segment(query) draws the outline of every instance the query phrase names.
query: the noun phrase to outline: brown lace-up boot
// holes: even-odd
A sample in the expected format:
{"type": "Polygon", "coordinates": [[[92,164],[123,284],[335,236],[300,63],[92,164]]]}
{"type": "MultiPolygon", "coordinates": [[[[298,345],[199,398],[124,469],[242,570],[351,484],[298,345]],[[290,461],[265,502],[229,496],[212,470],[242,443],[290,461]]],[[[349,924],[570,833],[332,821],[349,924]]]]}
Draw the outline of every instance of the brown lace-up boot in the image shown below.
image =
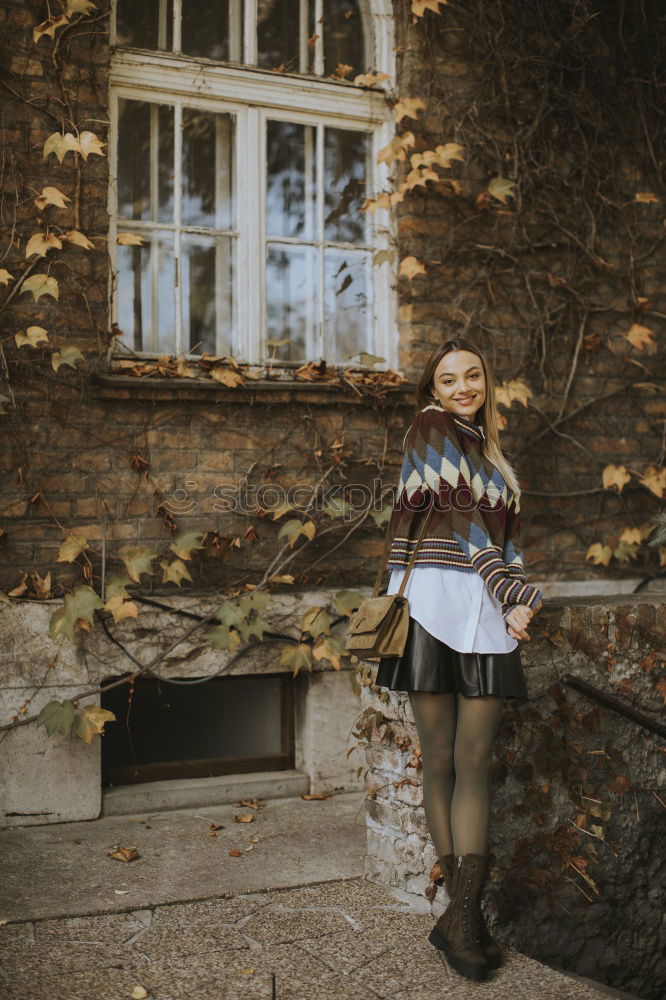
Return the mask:
{"type": "MultiPolygon", "coordinates": [[[[489,969],[495,969],[501,967],[503,963],[502,954],[499,946],[488,930],[479,897],[478,930],[478,941],[485,955],[489,969]]],[[[455,855],[451,854],[438,858],[438,863],[443,876],[434,880],[437,886],[443,885],[447,893],[451,898],[455,855]]]]}
{"type": "Polygon", "coordinates": [[[429,936],[430,943],[443,951],[449,964],[462,975],[475,980],[485,980],[489,967],[485,955],[478,941],[479,921],[479,897],[487,872],[487,855],[469,854],[457,858],[454,867],[449,906],[434,926],[429,936]]]}

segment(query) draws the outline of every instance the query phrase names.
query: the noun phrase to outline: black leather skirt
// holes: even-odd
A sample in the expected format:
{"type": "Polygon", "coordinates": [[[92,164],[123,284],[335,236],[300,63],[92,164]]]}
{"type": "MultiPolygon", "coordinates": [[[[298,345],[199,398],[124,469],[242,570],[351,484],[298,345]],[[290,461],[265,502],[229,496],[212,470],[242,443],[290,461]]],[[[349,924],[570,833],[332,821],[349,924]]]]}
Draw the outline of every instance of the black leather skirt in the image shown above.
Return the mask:
{"type": "Polygon", "coordinates": [[[379,662],[375,684],[395,690],[417,690],[444,693],[459,692],[468,697],[498,695],[510,698],[527,698],[528,693],[518,645],[513,651],[504,653],[461,653],[431,634],[414,619],[410,617],[408,635],[402,656],[382,657],[379,662]]]}

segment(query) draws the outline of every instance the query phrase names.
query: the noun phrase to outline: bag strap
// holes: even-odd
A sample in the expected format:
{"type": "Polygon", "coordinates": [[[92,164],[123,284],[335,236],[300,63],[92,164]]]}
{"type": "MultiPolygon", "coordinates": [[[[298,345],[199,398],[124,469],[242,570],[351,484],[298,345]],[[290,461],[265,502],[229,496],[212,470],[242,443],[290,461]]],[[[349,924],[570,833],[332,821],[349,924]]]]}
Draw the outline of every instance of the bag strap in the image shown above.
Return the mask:
{"type": "MultiPolygon", "coordinates": [[[[393,517],[396,513],[394,510],[387,532],[383,551],[378,569],[372,594],[373,598],[378,596],[382,578],[392,541],[391,528],[393,517]]],[[[434,510],[434,504],[432,504],[418,534],[415,547],[410,559],[399,589],[398,594],[402,595],[405,588],[408,577],[414,563],[415,558],[428,524],[434,510]]]]}

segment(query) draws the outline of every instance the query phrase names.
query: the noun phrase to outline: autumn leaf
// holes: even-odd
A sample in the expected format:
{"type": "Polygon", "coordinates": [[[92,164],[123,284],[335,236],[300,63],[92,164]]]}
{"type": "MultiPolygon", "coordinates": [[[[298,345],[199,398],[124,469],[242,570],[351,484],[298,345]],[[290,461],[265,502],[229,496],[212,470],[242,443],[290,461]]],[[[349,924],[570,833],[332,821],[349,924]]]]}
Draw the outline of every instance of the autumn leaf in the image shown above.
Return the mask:
{"type": "Polygon", "coordinates": [[[587,560],[592,560],[593,563],[598,565],[601,564],[608,566],[612,555],[612,549],[610,546],[599,543],[595,543],[590,545],[586,553],[585,558],[587,560]]]}
{"type": "Polygon", "coordinates": [[[625,466],[610,464],[603,469],[602,478],[603,486],[605,490],[609,489],[613,486],[616,486],[618,492],[622,492],[623,487],[630,481],[631,477],[625,466]]]}
{"type": "Polygon", "coordinates": [[[366,74],[360,74],[354,78],[354,84],[358,86],[369,87],[373,87],[378,83],[383,81],[389,79],[389,74],[383,73],[370,73],[366,74]]]}
{"type": "Polygon", "coordinates": [[[306,668],[311,671],[312,667],[312,647],[308,644],[297,644],[283,647],[279,663],[279,667],[287,667],[291,669],[294,677],[298,674],[300,670],[306,668]]]}
{"type": "Polygon", "coordinates": [[[72,346],[68,346],[59,351],[54,352],[51,359],[52,369],[57,372],[63,366],[67,366],[75,368],[78,361],[85,361],[84,356],[78,348],[72,346]]]}
{"type": "Polygon", "coordinates": [[[621,796],[625,794],[630,787],[631,783],[629,779],[626,775],[618,775],[609,783],[608,788],[613,792],[621,796]]]}
{"type": "Polygon", "coordinates": [[[42,188],[42,193],[33,200],[39,210],[42,210],[49,205],[52,205],[59,208],[66,208],[66,203],[71,200],[68,196],[64,195],[60,190],[52,186],[47,186],[42,188]]]}
{"type": "Polygon", "coordinates": [[[71,133],[62,134],[57,132],[50,135],[45,142],[43,149],[43,158],[46,159],[53,152],[61,164],[68,151],[81,152],[81,148],[79,140],[76,136],[71,133]]]}
{"type": "Polygon", "coordinates": [[[327,800],[333,797],[332,794],[322,793],[301,793],[300,797],[304,800],[309,801],[316,801],[327,800]]]}
{"type": "Polygon", "coordinates": [[[219,625],[209,630],[205,633],[205,637],[210,643],[213,648],[233,652],[237,650],[241,641],[239,633],[235,630],[226,625],[219,625]]]}
{"type": "Polygon", "coordinates": [[[418,110],[426,110],[426,103],[421,98],[404,98],[393,107],[393,115],[397,124],[404,118],[409,117],[414,119],[418,119],[418,110]]]}
{"type": "Polygon", "coordinates": [[[59,296],[59,287],[55,278],[42,273],[31,275],[26,278],[22,285],[20,294],[31,292],[36,302],[42,296],[49,295],[58,301],[59,296]]]}
{"type": "Polygon", "coordinates": [[[154,571],[152,567],[152,560],[157,557],[157,553],[149,547],[145,546],[123,546],[120,550],[120,556],[131,579],[138,583],[142,574],[154,575],[154,571]]]}
{"type": "Polygon", "coordinates": [[[80,151],[83,159],[87,161],[89,155],[93,154],[102,156],[106,155],[101,147],[107,144],[105,142],[101,142],[96,134],[90,131],[84,131],[80,133],[79,140],[80,151]]]}
{"type": "Polygon", "coordinates": [[[645,204],[658,203],[660,199],[654,194],[649,192],[640,192],[636,194],[634,200],[639,203],[645,204]]]}
{"type": "Polygon", "coordinates": [[[373,265],[377,267],[381,266],[385,262],[391,263],[395,260],[396,254],[396,250],[380,250],[375,253],[373,257],[373,265]]]}
{"type": "Polygon", "coordinates": [[[117,233],[116,242],[119,245],[134,245],[143,246],[143,238],[137,234],[126,232],[117,233]]]}
{"type": "Polygon", "coordinates": [[[350,65],[342,63],[338,63],[331,75],[331,77],[336,78],[343,79],[350,75],[353,71],[354,67],[350,65]]]}
{"type": "Polygon", "coordinates": [[[89,548],[87,539],[83,536],[78,534],[74,534],[67,537],[65,541],[61,544],[56,560],[71,563],[84,551],[89,548]]]}
{"type": "Polygon", "coordinates": [[[67,7],[66,14],[70,17],[78,13],[85,15],[90,14],[93,10],[97,9],[97,5],[91,0],[67,0],[67,7]]]}
{"type": "Polygon", "coordinates": [[[666,487],[666,466],[659,467],[653,466],[648,466],[644,473],[639,478],[640,484],[645,486],[660,499],[663,498],[666,487]]]}
{"type": "Polygon", "coordinates": [[[240,857],[242,856],[240,850],[233,848],[228,851],[229,856],[236,857],[240,857]]]}
{"type": "Polygon", "coordinates": [[[300,624],[301,631],[310,633],[315,639],[324,634],[329,634],[331,629],[332,617],[322,606],[313,606],[306,611],[302,616],[300,624]]]}
{"type": "Polygon", "coordinates": [[[53,39],[57,29],[65,25],[69,24],[69,20],[66,14],[62,14],[56,18],[51,18],[42,22],[33,29],[33,41],[36,45],[42,38],[47,35],[53,39]]]}
{"type": "Polygon", "coordinates": [[[192,578],[185,564],[180,559],[176,559],[171,562],[161,561],[159,564],[163,571],[162,583],[174,583],[180,587],[183,579],[193,582],[192,578]]]}
{"type": "Polygon", "coordinates": [[[210,377],[229,387],[234,388],[245,384],[242,375],[231,368],[224,366],[219,366],[210,370],[210,377]]]}
{"type": "Polygon", "coordinates": [[[516,188],[516,183],[500,176],[492,178],[489,184],[487,190],[490,195],[506,205],[507,197],[515,197],[512,191],[516,188]]]}
{"type": "Polygon", "coordinates": [[[339,591],[333,596],[332,601],[335,610],[341,614],[349,616],[358,609],[364,598],[358,591],[345,589],[346,590],[339,591]]]}
{"type": "Polygon", "coordinates": [[[510,408],[513,401],[516,400],[526,407],[533,394],[529,386],[523,381],[519,379],[506,381],[496,387],[496,401],[510,408]]]}
{"type": "Polygon", "coordinates": [[[639,350],[646,346],[652,346],[654,342],[653,339],[653,331],[646,327],[636,323],[635,322],[623,336],[635,347],[639,350]]]}
{"type": "Polygon", "coordinates": [[[46,236],[42,233],[37,233],[31,237],[26,246],[25,257],[27,259],[33,255],[37,255],[45,257],[49,249],[62,249],[62,241],[54,234],[49,232],[46,236]]]}
{"type": "Polygon", "coordinates": [[[185,530],[178,533],[174,538],[169,547],[179,558],[189,560],[193,550],[205,548],[202,541],[204,536],[203,533],[185,530]]]}
{"type": "Polygon", "coordinates": [[[66,699],[61,703],[54,699],[43,706],[36,720],[36,725],[43,725],[48,735],[50,736],[57,732],[61,732],[64,736],[70,733],[76,709],[70,700],[66,699]]]}
{"type": "Polygon", "coordinates": [[[377,163],[385,163],[389,165],[396,159],[402,161],[406,160],[406,150],[415,146],[415,139],[413,133],[407,132],[400,136],[394,136],[390,142],[380,150],[377,156],[377,163]]]}
{"type": "Polygon", "coordinates": [[[139,608],[133,601],[124,600],[122,595],[116,594],[108,599],[104,606],[104,610],[112,614],[116,623],[127,618],[138,618],[139,608]]]}
{"type": "Polygon", "coordinates": [[[430,10],[436,13],[440,12],[440,6],[448,3],[448,0],[411,0],[411,9],[413,14],[417,17],[423,17],[426,10],[430,10]]]}
{"type": "Polygon", "coordinates": [[[255,817],[253,814],[243,814],[241,815],[235,815],[234,818],[235,822],[242,823],[248,823],[254,821],[255,817]]]}
{"type": "Polygon", "coordinates": [[[84,234],[77,230],[71,230],[61,235],[62,239],[87,250],[94,249],[94,245],[92,241],[87,238],[84,234]]]}
{"type": "Polygon", "coordinates": [[[460,144],[454,142],[450,142],[443,145],[438,145],[435,150],[437,163],[444,168],[449,168],[453,160],[464,161],[463,148],[460,144]]]}
{"type": "Polygon", "coordinates": [[[35,347],[40,343],[48,342],[48,336],[47,332],[44,328],[36,326],[30,326],[26,332],[20,331],[15,334],[15,340],[17,347],[30,346],[35,347]]]}
{"type": "Polygon", "coordinates": [[[86,743],[90,745],[95,734],[103,734],[104,730],[104,726],[106,722],[117,721],[116,717],[113,712],[104,709],[96,705],[89,705],[78,711],[73,721],[72,729],[72,733],[80,738],[86,743]]]}
{"type": "Polygon", "coordinates": [[[336,636],[327,636],[316,643],[313,647],[313,654],[318,660],[325,659],[331,663],[335,670],[341,670],[341,658],[345,653],[345,646],[336,636]]]}
{"type": "Polygon", "coordinates": [[[417,258],[413,256],[407,256],[401,260],[399,270],[399,275],[407,278],[411,281],[417,274],[426,274],[426,269],[423,263],[417,260],[417,258]]]}
{"type": "Polygon", "coordinates": [[[0,285],[6,286],[9,282],[14,280],[14,279],[10,272],[3,268],[0,268],[0,285]]]}
{"type": "Polygon", "coordinates": [[[113,851],[107,852],[107,856],[114,858],[123,862],[128,863],[139,858],[140,854],[136,848],[128,848],[121,846],[113,851]]]}

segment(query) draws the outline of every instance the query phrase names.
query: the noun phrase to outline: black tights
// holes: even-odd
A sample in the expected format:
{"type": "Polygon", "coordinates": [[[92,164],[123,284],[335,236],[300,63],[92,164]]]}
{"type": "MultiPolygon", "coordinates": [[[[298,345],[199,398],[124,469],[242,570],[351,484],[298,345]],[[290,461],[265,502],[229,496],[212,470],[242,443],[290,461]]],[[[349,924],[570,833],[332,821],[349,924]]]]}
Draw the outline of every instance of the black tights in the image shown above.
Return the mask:
{"type": "Polygon", "coordinates": [[[445,694],[411,690],[409,694],[420,743],[423,774],[423,797],[427,826],[438,857],[450,854],[487,853],[491,786],[490,772],[493,747],[501,718],[504,701],[502,696],[466,697],[460,694],[445,694]]]}

